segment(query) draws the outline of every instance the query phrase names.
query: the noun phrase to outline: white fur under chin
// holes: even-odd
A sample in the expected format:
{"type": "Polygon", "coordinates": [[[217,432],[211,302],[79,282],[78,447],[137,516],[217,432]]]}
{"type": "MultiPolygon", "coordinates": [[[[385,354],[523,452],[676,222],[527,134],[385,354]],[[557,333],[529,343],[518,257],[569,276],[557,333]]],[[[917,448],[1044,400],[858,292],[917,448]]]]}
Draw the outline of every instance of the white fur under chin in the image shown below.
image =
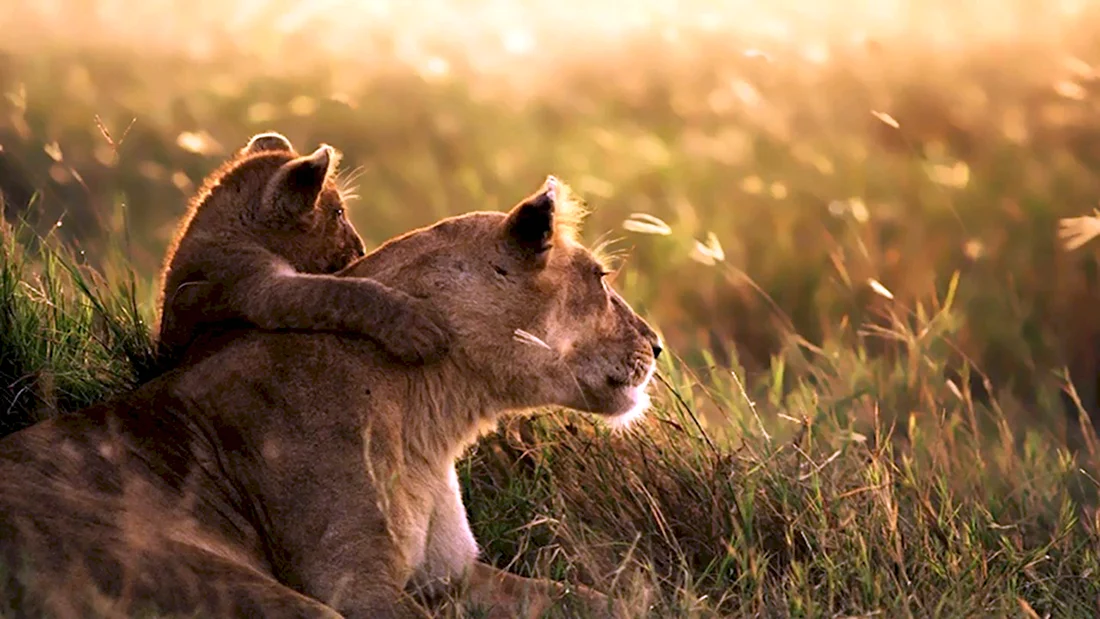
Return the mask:
{"type": "Polygon", "coordinates": [[[625,412],[610,416],[602,417],[606,424],[616,431],[625,430],[637,420],[641,418],[649,408],[651,404],[651,398],[647,392],[648,387],[655,372],[656,366],[655,360],[650,366],[644,379],[639,386],[633,388],[632,393],[633,406],[625,412]]]}

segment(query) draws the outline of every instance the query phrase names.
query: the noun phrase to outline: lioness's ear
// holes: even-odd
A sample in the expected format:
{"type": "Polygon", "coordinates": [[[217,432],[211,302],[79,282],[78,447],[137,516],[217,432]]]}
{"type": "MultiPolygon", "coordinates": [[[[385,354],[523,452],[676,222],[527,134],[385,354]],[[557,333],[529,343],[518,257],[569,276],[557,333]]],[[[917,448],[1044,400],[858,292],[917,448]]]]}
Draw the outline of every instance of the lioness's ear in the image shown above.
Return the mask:
{"type": "Polygon", "coordinates": [[[255,135],[251,138],[244,150],[245,153],[252,154],[268,151],[285,152],[294,153],[293,147],[289,140],[284,136],[276,132],[266,132],[255,135]]]}
{"type": "Polygon", "coordinates": [[[553,244],[554,236],[554,220],[557,195],[560,190],[558,181],[551,175],[539,191],[514,207],[508,215],[504,223],[505,236],[509,243],[525,257],[537,260],[541,263],[545,261],[553,244]]]}
{"type": "Polygon", "coordinates": [[[265,196],[275,214],[287,217],[298,217],[313,209],[324,186],[333,156],[333,149],[329,146],[323,145],[312,154],[297,158],[283,165],[268,184],[265,196]]]}

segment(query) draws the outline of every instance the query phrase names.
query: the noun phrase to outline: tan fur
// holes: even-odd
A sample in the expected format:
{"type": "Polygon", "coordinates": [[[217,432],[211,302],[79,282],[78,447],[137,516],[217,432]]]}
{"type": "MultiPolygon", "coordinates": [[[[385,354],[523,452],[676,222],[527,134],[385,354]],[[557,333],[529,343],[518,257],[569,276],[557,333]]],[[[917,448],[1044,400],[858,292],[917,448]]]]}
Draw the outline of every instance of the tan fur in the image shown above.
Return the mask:
{"type": "MultiPolygon", "coordinates": [[[[470,213],[397,238],[338,274],[349,281],[368,276],[424,299],[447,314],[456,336],[448,354],[436,364],[411,366],[394,362],[370,341],[330,333],[277,333],[249,330],[200,337],[201,359],[158,378],[125,397],[73,415],[44,422],[0,441],[0,563],[33,562],[26,579],[0,579],[0,606],[17,599],[26,613],[75,609],[73,617],[90,615],[85,585],[92,585],[126,612],[151,603],[165,612],[230,617],[417,617],[425,612],[409,594],[463,593],[469,605],[488,605],[492,617],[536,616],[564,593],[562,584],[516,577],[481,563],[459,492],[454,460],[503,415],[549,405],[572,407],[614,422],[636,416],[649,404],[645,393],[660,346],[657,336],[604,281],[602,270],[590,252],[559,231],[554,181],[507,213],[470,213]],[[514,337],[529,332],[541,345],[514,337]]],[[[605,597],[581,588],[575,602],[595,616],[608,616],[605,597]]]]}
{"type": "Polygon", "coordinates": [[[447,333],[421,302],[369,279],[341,280],[330,275],[363,255],[363,243],[346,216],[346,205],[332,175],[339,153],[324,145],[309,156],[299,156],[285,137],[275,133],[257,134],[237,155],[209,176],[197,193],[167,253],[160,281],[158,353],[165,369],[179,363],[181,353],[200,333],[235,320],[263,328],[345,331],[372,337],[403,361],[412,363],[435,359],[445,351],[447,333]],[[202,281],[213,286],[195,286],[202,281]]]}

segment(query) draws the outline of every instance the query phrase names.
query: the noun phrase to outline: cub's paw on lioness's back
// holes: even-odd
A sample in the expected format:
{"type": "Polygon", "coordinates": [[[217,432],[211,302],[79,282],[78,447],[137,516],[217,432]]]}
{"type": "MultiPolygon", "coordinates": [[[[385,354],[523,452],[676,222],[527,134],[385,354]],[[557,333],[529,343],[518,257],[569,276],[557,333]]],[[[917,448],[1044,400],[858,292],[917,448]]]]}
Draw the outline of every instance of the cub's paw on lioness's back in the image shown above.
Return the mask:
{"type": "Polygon", "coordinates": [[[194,200],[165,259],[159,305],[158,354],[165,370],[183,361],[186,348],[201,335],[236,322],[271,330],[292,329],[358,333],[374,340],[405,364],[435,361],[446,352],[450,336],[443,319],[423,301],[369,279],[336,278],[332,275],[364,254],[363,242],[346,216],[346,204],[333,176],[338,153],[326,144],[307,156],[300,156],[286,138],[276,132],[255,135],[245,148],[207,178],[194,200]]]}

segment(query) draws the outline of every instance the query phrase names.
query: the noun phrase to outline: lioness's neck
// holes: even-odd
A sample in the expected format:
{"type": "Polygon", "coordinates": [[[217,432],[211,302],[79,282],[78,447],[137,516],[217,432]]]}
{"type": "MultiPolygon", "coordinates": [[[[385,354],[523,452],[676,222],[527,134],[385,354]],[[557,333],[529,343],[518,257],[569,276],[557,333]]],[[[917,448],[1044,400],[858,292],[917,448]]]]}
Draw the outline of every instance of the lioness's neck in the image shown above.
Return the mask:
{"type": "Polygon", "coordinates": [[[508,409],[493,394],[484,375],[462,359],[453,356],[443,361],[411,370],[408,376],[405,432],[408,439],[407,448],[415,458],[447,464],[454,461],[483,432],[491,430],[497,421],[508,409]]]}

